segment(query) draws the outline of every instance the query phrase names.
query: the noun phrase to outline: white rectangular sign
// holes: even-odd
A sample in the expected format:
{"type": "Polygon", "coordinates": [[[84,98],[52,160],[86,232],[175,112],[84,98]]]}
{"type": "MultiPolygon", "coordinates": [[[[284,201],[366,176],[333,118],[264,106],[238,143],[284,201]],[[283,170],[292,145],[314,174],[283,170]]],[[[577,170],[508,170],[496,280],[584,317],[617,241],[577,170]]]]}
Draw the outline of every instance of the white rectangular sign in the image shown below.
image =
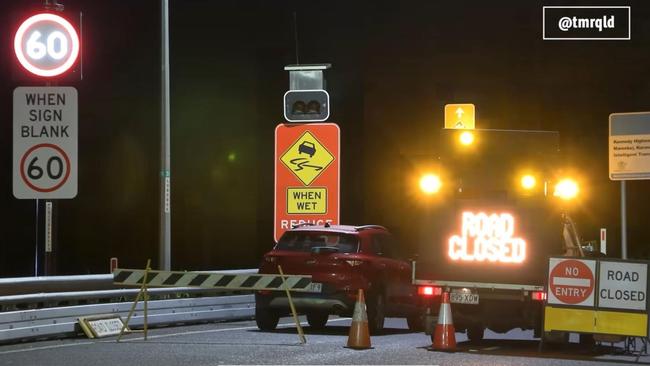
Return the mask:
{"type": "Polygon", "coordinates": [[[65,199],[74,198],[77,194],[78,138],[78,104],[77,90],[72,87],[17,87],[13,94],[13,195],[19,199],[65,199]]]}
{"type": "Polygon", "coordinates": [[[600,261],[599,282],[598,299],[599,297],[599,307],[605,308],[635,310],[641,310],[645,311],[647,307],[647,263],[600,261]]]}
{"type": "Polygon", "coordinates": [[[627,180],[650,179],[650,112],[642,112],[638,113],[614,113],[609,116],[609,175],[611,180],[627,180]]]}

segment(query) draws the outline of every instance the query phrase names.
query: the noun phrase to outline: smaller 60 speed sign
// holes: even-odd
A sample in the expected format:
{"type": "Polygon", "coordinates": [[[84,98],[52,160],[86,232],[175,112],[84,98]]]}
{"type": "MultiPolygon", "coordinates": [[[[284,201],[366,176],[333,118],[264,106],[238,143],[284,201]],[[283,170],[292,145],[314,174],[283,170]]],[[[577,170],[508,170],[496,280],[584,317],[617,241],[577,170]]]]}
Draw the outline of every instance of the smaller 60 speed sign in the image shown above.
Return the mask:
{"type": "Polygon", "coordinates": [[[23,154],[20,164],[20,172],[23,182],[28,186],[35,191],[44,193],[55,191],[66,183],[70,175],[71,167],[69,158],[63,149],[54,144],[42,143],[33,146],[23,154]]]}

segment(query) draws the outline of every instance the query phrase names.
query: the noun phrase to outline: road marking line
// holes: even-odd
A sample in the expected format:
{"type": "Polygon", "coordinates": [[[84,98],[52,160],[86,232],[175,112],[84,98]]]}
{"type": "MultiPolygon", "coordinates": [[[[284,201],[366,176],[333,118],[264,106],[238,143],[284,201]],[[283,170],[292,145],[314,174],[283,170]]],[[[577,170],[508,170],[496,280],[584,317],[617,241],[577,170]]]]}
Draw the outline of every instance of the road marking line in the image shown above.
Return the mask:
{"type": "MultiPolygon", "coordinates": [[[[0,351],[0,355],[15,353],[28,352],[69,347],[98,344],[96,343],[116,343],[115,339],[111,340],[103,340],[96,342],[83,342],[59,345],[55,345],[12,350],[4,351],[0,351]]],[[[154,336],[149,336],[148,339],[154,339],[177,336],[184,335],[188,335],[206,333],[210,333],[230,331],[241,330],[257,329],[257,326],[249,326],[247,327],[242,327],[197,331],[193,331],[180,333],[166,334],[154,336]]],[[[123,340],[119,343],[125,343],[140,340],[144,340],[144,337],[140,337],[136,338],[131,338],[123,340]]],[[[296,324],[294,323],[284,323],[282,324],[278,324],[278,327],[285,328],[290,328],[296,324]]],[[[329,320],[328,323],[342,321],[352,319],[350,318],[339,318],[337,319],[329,320]]],[[[308,325],[308,322],[302,322],[301,325],[308,325]]]]}

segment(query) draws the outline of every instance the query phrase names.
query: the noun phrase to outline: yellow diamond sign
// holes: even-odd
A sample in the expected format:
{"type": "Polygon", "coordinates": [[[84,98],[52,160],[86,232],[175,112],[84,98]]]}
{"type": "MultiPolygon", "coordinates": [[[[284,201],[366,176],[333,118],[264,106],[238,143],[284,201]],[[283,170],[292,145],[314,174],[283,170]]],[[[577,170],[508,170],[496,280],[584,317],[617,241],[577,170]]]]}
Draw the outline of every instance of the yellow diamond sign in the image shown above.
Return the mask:
{"type": "Polygon", "coordinates": [[[309,186],[331,163],[335,158],[309,131],[305,131],[289,148],[280,158],[283,163],[304,185],[309,186]]]}

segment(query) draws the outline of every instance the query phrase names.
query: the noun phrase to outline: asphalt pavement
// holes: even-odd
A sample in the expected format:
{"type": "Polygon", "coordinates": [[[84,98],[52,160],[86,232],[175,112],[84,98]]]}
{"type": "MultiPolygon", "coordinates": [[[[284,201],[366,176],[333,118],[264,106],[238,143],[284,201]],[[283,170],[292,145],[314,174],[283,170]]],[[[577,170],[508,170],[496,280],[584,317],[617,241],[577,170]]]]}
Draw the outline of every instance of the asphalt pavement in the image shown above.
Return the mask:
{"type": "MultiPolygon", "coordinates": [[[[630,363],[650,364],[650,357],[624,352],[621,347],[602,346],[586,349],[576,343],[539,352],[539,341],[533,338],[532,331],[512,331],[506,334],[486,333],[486,339],[478,344],[469,344],[464,334],[457,333],[458,351],[453,353],[437,352],[430,350],[431,338],[421,333],[409,332],[404,319],[387,319],[387,329],[382,333],[371,337],[372,349],[357,351],[345,348],[350,320],[345,318],[332,318],[324,330],[312,330],[305,325],[307,344],[300,344],[295,325],[291,318],[283,318],[278,330],[271,332],[258,331],[254,321],[225,322],[150,329],[147,341],[140,332],[129,335],[118,343],[114,337],[95,340],[80,338],[32,342],[0,346],[0,365],[94,366],[101,365],[136,365],[143,366],[247,364],[386,364],[471,365],[616,365],[630,363]]],[[[577,342],[577,338],[572,336],[572,341],[577,342]]]]}

